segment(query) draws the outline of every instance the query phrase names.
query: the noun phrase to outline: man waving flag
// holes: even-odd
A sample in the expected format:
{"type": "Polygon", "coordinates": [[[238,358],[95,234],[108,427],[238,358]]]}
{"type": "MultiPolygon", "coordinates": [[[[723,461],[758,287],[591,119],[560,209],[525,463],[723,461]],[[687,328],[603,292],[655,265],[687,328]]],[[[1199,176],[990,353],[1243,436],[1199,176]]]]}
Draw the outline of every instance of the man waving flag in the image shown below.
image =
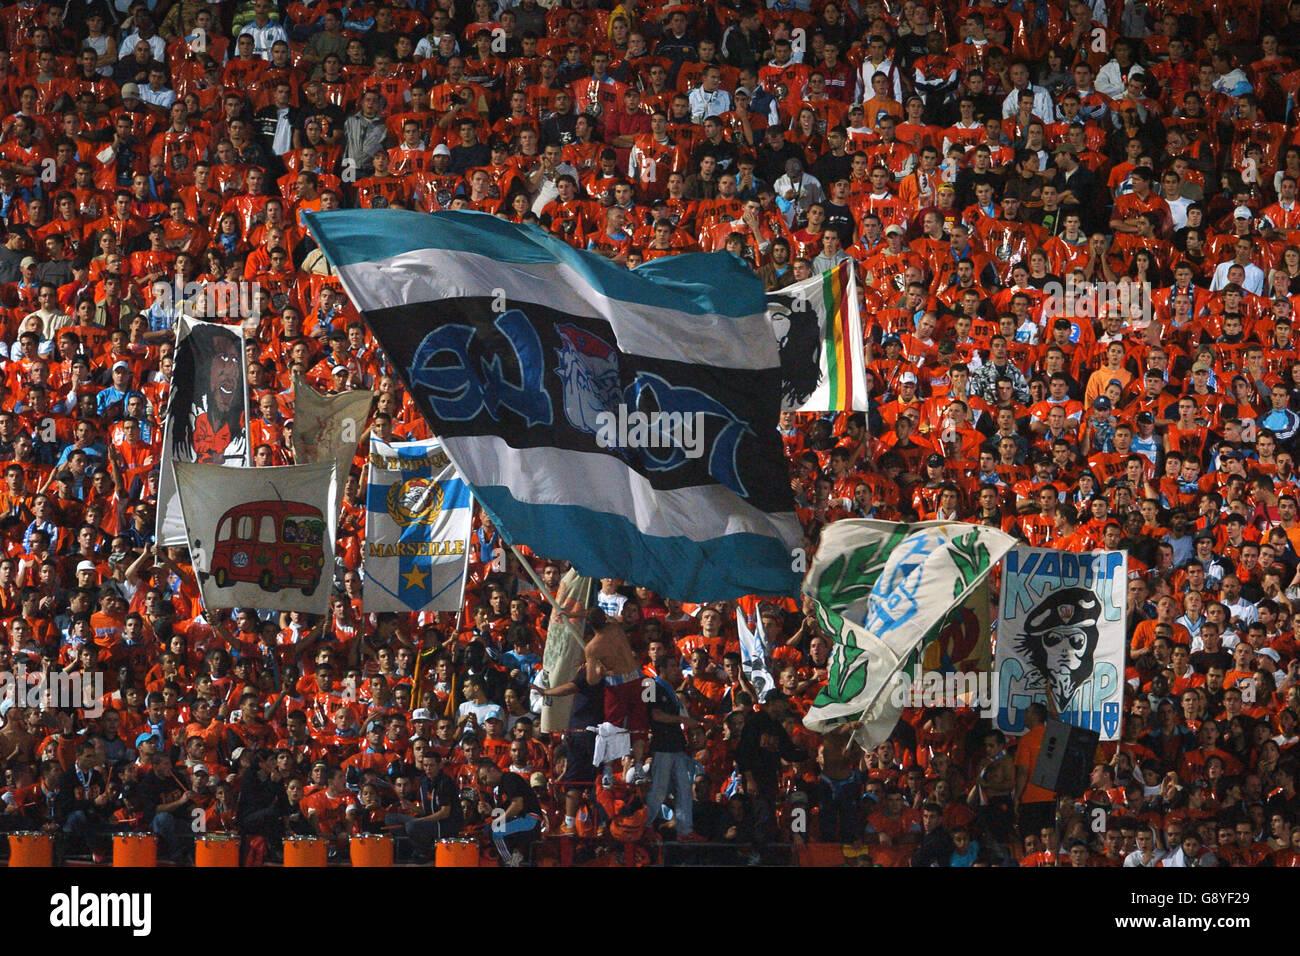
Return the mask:
{"type": "Polygon", "coordinates": [[[790,554],[800,536],[776,428],[783,377],[761,285],[741,261],[726,253],[668,257],[630,271],[596,255],[579,251],[534,227],[466,211],[425,215],[399,209],[308,213],[308,226],[473,492],[511,544],[525,543],[539,554],[570,560],[584,576],[623,578],[671,597],[710,601],[748,594],[793,594],[799,585],[790,554]]]}

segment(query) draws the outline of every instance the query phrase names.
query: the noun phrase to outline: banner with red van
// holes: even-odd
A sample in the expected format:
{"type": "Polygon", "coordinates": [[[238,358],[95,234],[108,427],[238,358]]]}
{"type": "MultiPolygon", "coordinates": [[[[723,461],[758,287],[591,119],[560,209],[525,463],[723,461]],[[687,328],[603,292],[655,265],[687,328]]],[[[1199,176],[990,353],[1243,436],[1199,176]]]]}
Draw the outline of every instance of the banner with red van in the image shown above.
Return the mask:
{"type": "Polygon", "coordinates": [[[337,519],[337,465],[334,461],[308,465],[237,469],[176,461],[175,472],[194,567],[206,608],[251,607],[325,614],[334,579],[334,547],[337,519]]]}

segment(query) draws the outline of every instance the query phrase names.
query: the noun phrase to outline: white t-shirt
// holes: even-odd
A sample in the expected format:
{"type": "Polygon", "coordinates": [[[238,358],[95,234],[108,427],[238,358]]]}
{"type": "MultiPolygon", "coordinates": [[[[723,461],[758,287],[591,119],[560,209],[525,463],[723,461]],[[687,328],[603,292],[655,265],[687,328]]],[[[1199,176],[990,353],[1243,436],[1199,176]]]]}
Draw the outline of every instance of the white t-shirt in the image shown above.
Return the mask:
{"type": "Polygon", "coordinates": [[[496,717],[504,719],[504,712],[500,705],[490,702],[482,704],[477,704],[472,701],[465,701],[458,707],[457,714],[458,718],[463,718],[470,714],[474,715],[477,723],[481,728],[488,718],[496,717]]]}
{"type": "Polygon", "coordinates": [[[623,607],[627,600],[624,595],[617,593],[610,594],[598,593],[596,598],[597,606],[607,615],[611,617],[621,617],[623,607]]]}

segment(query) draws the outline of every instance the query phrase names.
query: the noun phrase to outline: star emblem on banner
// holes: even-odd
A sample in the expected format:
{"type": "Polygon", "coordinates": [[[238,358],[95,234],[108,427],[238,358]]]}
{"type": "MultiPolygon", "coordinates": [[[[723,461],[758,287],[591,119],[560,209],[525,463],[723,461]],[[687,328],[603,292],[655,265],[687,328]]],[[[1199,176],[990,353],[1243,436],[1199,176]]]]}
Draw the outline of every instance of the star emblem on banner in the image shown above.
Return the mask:
{"type": "Polygon", "coordinates": [[[417,566],[401,575],[406,588],[414,590],[421,590],[427,588],[427,574],[417,566]]]}

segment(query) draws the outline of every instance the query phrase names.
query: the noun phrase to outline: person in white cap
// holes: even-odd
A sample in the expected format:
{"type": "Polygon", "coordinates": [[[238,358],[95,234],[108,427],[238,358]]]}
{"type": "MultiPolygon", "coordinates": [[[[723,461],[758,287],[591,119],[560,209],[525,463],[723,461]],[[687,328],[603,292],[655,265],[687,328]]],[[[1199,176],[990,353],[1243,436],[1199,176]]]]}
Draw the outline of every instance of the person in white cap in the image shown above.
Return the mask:
{"type": "Polygon", "coordinates": [[[119,359],[111,368],[111,384],[99,392],[96,397],[96,403],[98,414],[102,416],[115,406],[125,406],[126,398],[131,391],[132,378],[130,365],[125,361],[119,359]]]}
{"type": "Polygon", "coordinates": [[[86,560],[82,560],[77,565],[75,570],[78,588],[92,588],[98,586],[98,570],[96,566],[92,561],[86,560]]]}

